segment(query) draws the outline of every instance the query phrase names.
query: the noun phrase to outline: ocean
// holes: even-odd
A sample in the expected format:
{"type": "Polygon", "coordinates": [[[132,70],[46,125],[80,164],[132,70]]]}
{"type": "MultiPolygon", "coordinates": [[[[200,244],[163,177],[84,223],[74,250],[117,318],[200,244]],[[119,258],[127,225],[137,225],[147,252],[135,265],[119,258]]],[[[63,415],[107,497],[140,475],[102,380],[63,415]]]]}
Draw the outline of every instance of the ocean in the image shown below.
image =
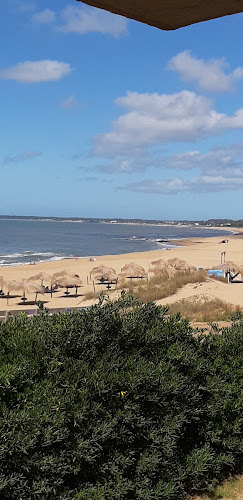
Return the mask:
{"type": "Polygon", "coordinates": [[[120,224],[96,222],[70,222],[38,220],[0,219],[0,267],[4,266],[25,264],[31,262],[56,260],[78,256],[82,257],[147,251],[151,250],[166,249],[173,247],[172,240],[195,237],[222,236],[229,234],[219,230],[206,229],[196,226],[191,227],[167,226],[144,224],[120,224]]]}

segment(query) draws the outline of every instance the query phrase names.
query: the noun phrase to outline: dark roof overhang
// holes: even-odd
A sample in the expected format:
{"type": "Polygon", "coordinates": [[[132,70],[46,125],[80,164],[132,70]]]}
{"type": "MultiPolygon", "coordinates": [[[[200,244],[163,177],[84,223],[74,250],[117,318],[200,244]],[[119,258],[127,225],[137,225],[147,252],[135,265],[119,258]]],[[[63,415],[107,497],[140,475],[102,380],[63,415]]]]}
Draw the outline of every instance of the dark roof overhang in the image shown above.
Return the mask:
{"type": "Polygon", "coordinates": [[[115,13],[156,27],[165,30],[173,30],[184,26],[216,18],[241,12],[243,11],[243,0],[84,0],[83,3],[115,13]]]}

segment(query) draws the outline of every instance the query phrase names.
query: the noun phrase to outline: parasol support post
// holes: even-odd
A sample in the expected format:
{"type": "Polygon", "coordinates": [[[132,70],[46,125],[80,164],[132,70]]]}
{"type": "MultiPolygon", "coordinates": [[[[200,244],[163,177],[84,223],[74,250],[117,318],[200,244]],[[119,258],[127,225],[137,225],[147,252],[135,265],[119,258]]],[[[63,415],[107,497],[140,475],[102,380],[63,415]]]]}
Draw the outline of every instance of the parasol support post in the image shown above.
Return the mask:
{"type": "Polygon", "coordinates": [[[224,264],[226,260],[226,251],[222,252],[221,253],[221,264],[224,264]]]}

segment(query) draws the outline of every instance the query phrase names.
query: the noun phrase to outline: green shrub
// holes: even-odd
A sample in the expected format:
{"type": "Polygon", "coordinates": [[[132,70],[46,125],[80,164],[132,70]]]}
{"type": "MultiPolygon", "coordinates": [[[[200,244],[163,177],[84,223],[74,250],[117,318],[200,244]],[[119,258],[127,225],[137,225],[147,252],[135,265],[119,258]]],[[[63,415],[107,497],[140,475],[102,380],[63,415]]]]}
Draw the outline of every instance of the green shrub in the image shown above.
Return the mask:
{"type": "Polygon", "coordinates": [[[104,500],[182,500],[186,493],[209,490],[230,473],[242,471],[243,452],[242,433],[242,357],[243,324],[240,318],[235,321],[232,328],[215,335],[193,337],[189,323],[178,315],[168,317],[167,310],[150,303],[146,304],[124,296],[115,303],[108,302],[94,306],[85,311],[76,311],[50,316],[45,312],[29,320],[24,314],[0,326],[0,496],[1,500],[104,500]]]}

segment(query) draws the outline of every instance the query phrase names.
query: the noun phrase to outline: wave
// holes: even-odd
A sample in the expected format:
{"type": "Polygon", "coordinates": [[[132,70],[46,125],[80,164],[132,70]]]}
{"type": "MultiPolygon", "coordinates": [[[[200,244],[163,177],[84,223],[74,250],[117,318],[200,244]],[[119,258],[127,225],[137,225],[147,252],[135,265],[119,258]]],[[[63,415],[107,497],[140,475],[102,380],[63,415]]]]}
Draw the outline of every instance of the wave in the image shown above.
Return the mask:
{"type": "MultiPolygon", "coordinates": [[[[14,266],[25,265],[29,263],[29,261],[27,262],[23,260],[21,261],[12,261],[0,260],[0,267],[7,267],[14,266]]],[[[55,256],[49,259],[40,259],[39,263],[44,263],[48,261],[57,261],[62,260],[68,258],[72,258],[69,256],[55,256]]],[[[35,262],[34,263],[35,265],[35,262]]]]}
{"type": "Polygon", "coordinates": [[[52,252],[43,252],[27,251],[23,251],[25,252],[20,252],[5,254],[0,255],[0,258],[21,258],[33,256],[46,256],[48,257],[53,256],[56,254],[52,252]]]}
{"type": "MultiPolygon", "coordinates": [[[[133,241],[137,243],[146,241],[158,244],[164,247],[165,248],[174,248],[176,245],[172,243],[171,242],[169,239],[155,238],[141,237],[134,236],[130,237],[118,237],[114,239],[117,239],[129,241],[133,241]]],[[[180,239],[182,238],[177,238],[180,239]]]]}
{"type": "Polygon", "coordinates": [[[46,252],[26,251],[18,252],[8,253],[0,255],[0,267],[5,267],[21,265],[32,263],[34,264],[37,263],[37,259],[38,257],[38,262],[43,263],[49,261],[55,261],[62,260],[66,258],[71,258],[75,257],[71,254],[68,255],[63,253],[59,254],[52,252],[46,252]]]}

